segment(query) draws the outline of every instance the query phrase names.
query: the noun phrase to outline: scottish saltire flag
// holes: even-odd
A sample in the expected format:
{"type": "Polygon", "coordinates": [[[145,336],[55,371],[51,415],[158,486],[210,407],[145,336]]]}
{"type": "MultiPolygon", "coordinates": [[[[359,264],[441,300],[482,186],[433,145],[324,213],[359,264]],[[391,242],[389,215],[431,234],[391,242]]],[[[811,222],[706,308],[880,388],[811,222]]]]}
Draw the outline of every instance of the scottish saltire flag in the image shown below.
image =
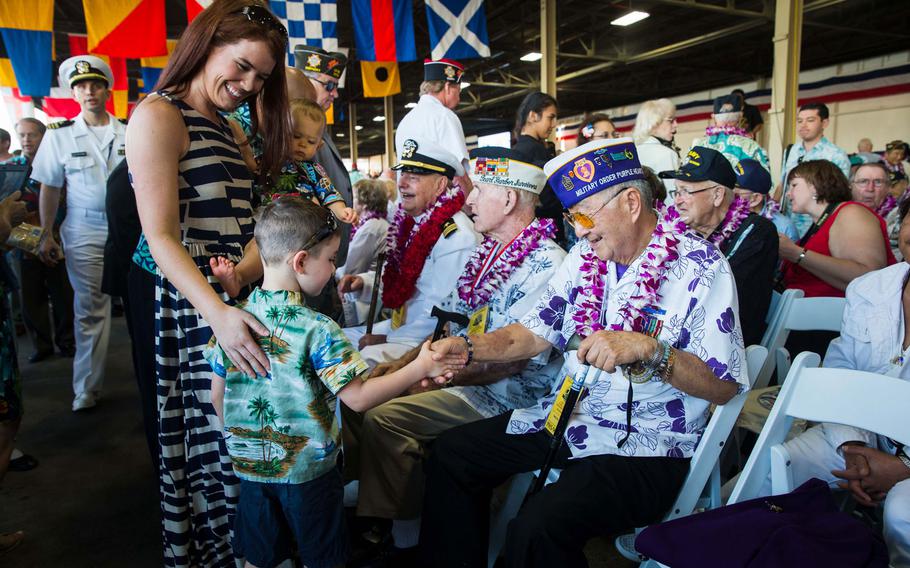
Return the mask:
{"type": "Polygon", "coordinates": [[[352,0],[352,5],[355,33],[355,43],[357,50],[357,59],[363,61],[379,61],[383,62],[402,61],[413,61],[417,59],[415,43],[411,0],[352,0]]]}
{"type": "Polygon", "coordinates": [[[426,0],[426,7],[432,59],[436,60],[445,58],[454,59],[468,59],[490,56],[490,51],[485,12],[482,0],[426,0]]]}
{"type": "Polygon", "coordinates": [[[328,51],[338,51],[337,20],[337,0],[270,0],[269,4],[271,9],[287,28],[289,37],[288,48],[288,66],[295,66],[294,47],[298,45],[307,45],[320,47],[328,51]]]}

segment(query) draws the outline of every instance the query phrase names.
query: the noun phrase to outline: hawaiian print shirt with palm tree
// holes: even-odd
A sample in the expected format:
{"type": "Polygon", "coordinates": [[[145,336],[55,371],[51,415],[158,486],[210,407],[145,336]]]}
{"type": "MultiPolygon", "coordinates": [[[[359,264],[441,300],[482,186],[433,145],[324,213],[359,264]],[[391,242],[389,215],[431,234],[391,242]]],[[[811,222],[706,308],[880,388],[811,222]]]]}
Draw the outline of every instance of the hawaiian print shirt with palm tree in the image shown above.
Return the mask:
{"type": "Polygon", "coordinates": [[[334,321],[306,307],[299,292],[256,290],[239,307],[255,315],[271,332],[258,340],[272,365],[266,377],[249,377],[233,365],[213,337],[204,354],[214,373],[225,380],[224,413],[224,432],[228,450],[238,477],[252,481],[278,483],[301,483],[320,477],[334,467],[341,442],[340,426],[336,417],[336,395],[343,387],[366,371],[368,366],[334,321]]]}

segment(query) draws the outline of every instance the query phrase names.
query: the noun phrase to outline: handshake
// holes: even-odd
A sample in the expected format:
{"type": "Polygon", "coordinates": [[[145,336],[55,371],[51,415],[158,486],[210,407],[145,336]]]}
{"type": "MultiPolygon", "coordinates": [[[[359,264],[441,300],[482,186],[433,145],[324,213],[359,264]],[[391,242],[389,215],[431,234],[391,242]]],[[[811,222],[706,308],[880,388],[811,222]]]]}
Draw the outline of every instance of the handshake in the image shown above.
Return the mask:
{"type": "Polygon", "coordinates": [[[423,378],[408,391],[414,393],[437,389],[450,384],[455,378],[470,362],[469,354],[470,350],[468,340],[463,337],[449,337],[433,342],[428,340],[423,343],[421,347],[410,352],[397,360],[379,364],[371,371],[370,378],[387,375],[401,369],[411,363],[417,363],[423,370],[423,378]]]}

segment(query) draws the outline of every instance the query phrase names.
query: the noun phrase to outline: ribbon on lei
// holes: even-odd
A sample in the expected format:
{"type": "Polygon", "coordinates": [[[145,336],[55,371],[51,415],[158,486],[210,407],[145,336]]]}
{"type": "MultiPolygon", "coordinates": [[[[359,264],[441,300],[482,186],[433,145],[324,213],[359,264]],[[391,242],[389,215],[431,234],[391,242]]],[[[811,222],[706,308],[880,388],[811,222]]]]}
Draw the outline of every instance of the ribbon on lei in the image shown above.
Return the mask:
{"type": "Polygon", "coordinates": [[[382,301],[384,306],[394,309],[401,307],[413,294],[416,288],[416,282],[433,247],[441,235],[443,224],[460,211],[465,202],[465,197],[459,188],[451,188],[442,195],[422,222],[417,227],[415,218],[405,213],[400,204],[387,237],[389,251],[382,279],[383,283],[382,301]]]}
{"type": "MultiPolygon", "coordinates": [[[[681,235],[690,230],[681,220],[678,212],[673,205],[658,211],[658,221],[652,234],[651,241],[640,256],[641,260],[635,277],[636,289],[619,311],[621,322],[610,326],[611,330],[636,330],[636,321],[645,314],[645,309],[650,306],[658,306],[661,298],[660,288],[667,279],[669,266],[679,258],[678,247],[681,235]]],[[[583,262],[580,268],[582,285],[575,302],[576,308],[572,317],[576,324],[576,332],[584,338],[605,328],[599,323],[604,298],[605,279],[608,272],[608,263],[598,258],[594,252],[590,251],[582,255],[583,262]]]]}
{"type": "Polygon", "coordinates": [[[472,311],[488,303],[491,297],[510,276],[515,269],[520,266],[529,255],[539,248],[542,240],[554,237],[555,225],[552,219],[535,219],[526,227],[509,243],[503,249],[491,264],[487,263],[499,243],[495,238],[487,237],[473,252],[457,285],[459,297],[472,311]],[[480,272],[485,268],[486,272],[480,272]]]}

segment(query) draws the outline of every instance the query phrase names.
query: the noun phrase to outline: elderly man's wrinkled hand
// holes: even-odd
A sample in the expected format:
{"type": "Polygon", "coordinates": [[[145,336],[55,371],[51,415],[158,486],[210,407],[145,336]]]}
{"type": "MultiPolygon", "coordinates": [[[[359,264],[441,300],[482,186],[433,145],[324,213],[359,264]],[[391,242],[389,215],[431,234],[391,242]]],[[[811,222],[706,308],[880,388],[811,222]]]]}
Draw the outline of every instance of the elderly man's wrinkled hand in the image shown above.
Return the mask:
{"type": "Polygon", "coordinates": [[[846,460],[855,457],[863,457],[867,465],[867,475],[852,471],[848,465],[846,470],[836,470],[831,472],[836,476],[848,481],[840,484],[843,488],[850,489],[857,501],[863,504],[869,505],[881,502],[895,484],[910,478],[910,469],[898,457],[867,446],[855,445],[845,445],[842,449],[846,460]],[[852,482],[858,480],[861,490],[858,496],[852,482]]]}
{"type": "Polygon", "coordinates": [[[633,363],[650,357],[657,347],[657,342],[652,338],[637,332],[619,331],[599,331],[584,339],[580,344],[577,355],[580,362],[588,364],[611,373],[615,371],[617,366],[633,363]]]}

